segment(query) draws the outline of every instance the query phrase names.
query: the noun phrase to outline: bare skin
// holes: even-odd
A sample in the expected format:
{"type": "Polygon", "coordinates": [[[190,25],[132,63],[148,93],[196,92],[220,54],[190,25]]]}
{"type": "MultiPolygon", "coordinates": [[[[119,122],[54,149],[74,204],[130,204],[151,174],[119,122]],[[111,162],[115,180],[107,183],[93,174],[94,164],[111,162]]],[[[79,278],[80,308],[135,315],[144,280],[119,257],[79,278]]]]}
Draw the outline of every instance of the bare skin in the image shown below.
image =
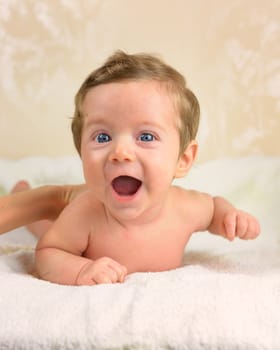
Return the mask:
{"type": "MultiPolygon", "coordinates": [[[[43,219],[45,220],[36,221],[29,223],[31,224],[26,225],[26,228],[34,235],[38,238],[41,238],[43,235],[45,233],[50,229],[53,223],[53,220],[43,219]]],[[[31,188],[28,182],[23,180],[24,181],[20,181],[12,188],[11,193],[15,193],[30,190],[31,188]]]]}
{"type": "Polygon", "coordinates": [[[85,185],[46,186],[39,187],[31,190],[29,184],[25,181],[19,181],[12,190],[11,194],[6,196],[0,197],[0,234],[7,232],[23,225],[27,225],[36,236],[39,237],[46,232],[45,230],[50,228],[50,223],[57,219],[63,209],[78,195],[85,190],[85,185]]]}
{"type": "Polygon", "coordinates": [[[94,195],[88,191],[71,203],[55,223],[52,229],[40,241],[37,248],[36,259],[37,268],[42,278],[58,283],[76,285],[92,285],[102,283],[110,283],[123,282],[125,277],[129,273],[143,271],[162,271],[176,268],[181,265],[184,249],[193,232],[207,229],[217,231],[215,220],[220,221],[220,216],[224,217],[220,234],[231,240],[237,236],[243,239],[252,239],[256,237],[259,229],[251,216],[235,209],[222,198],[213,199],[208,195],[193,191],[187,191],[174,187],[171,192],[169,201],[173,204],[174,212],[169,211],[168,206],[164,208],[158,217],[141,227],[137,225],[125,226],[108,216],[103,206],[94,199],[94,195]],[[205,222],[201,222],[198,218],[202,210],[209,212],[205,217],[205,222]],[[235,216],[246,225],[231,226],[236,220],[230,216],[235,216]],[[213,218],[210,214],[209,207],[213,207],[216,200],[216,212],[213,218]],[[74,227],[79,226],[79,236],[74,227]],[[72,221],[66,220],[71,215],[72,221]],[[180,205],[182,199],[185,206],[180,205]],[[89,213],[95,213],[92,217],[89,213]]]}
{"type": "Polygon", "coordinates": [[[123,282],[127,273],[139,271],[162,271],[180,267],[184,249],[190,237],[194,232],[207,230],[232,240],[236,237],[244,239],[255,239],[260,231],[259,224],[254,217],[235,208],[224,199],[195,191],[186,190],[172,185],[173,179],[185,176],[193,164],[197,150],[197,144],[194,140],[190,141],[183,153],[179,154],[180,145],[177,124],[178,115],[168,93],[155,81],[130,81],[100,85],[89,90],[83,102],[83,111],[85,118],[81,142],[81,156],[87,189],[68,205],[45,235],[39,241],[36,251],[36,269],[41,278],[57,283],[75,285],[88,285],[123,282]]]}

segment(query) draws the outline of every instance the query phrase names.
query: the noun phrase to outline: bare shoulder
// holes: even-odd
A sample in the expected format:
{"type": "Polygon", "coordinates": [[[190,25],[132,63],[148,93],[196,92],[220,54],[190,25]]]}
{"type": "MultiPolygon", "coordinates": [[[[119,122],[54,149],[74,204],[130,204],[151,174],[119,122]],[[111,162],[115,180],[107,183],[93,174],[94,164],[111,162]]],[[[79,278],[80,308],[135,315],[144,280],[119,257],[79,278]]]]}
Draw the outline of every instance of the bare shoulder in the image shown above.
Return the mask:
{"type": "Polygon", "coordinates": [[[173,196],[179,201],[183,201],[186,203],[190,202],[193,204],[199,204],[203,202],[212,202],[213,200],[211,195],[204,192],[196,191],[198,190],[187,189],[177,186],[172,186],[173,196]]]}
{"type": "Polygon", "coordinates": [[[58,247],[67,251],[78,253],[82,252],[85,250],[88,243],[88,238],[90,231],[92,220],[92,214],[98,207],[98,203],[97,201],[89,190],[85,190],[69,203],[63,210],[58,218],[56,219],[51,228],[41,239],[38,244],[37,247],[41,248],[47,246],[58,247]]]}
{"type": "Polygon", "coordinates": [[[172,190],[173,194],[173,202],[177,204],[176,207],[181,211],[181,215],[183,215],[194,223],[196,231],[205,230],[209,225],[212,220],[214,211],[214,206],[213,199],[211,195],[206,193],[194,190],[191,190],[176,186],[173,186],[172,190]]]}
{"type": "Polygon", "coordinates": [[[100,206],[100,204],[96,199],[92,192],[92,191],[88,190],[85,190],[72,200],[65,208],[62,213],[62,216],[67,215],[79,215],[79,217],[83,217],[87,216],[95,210],[100,206]]]}

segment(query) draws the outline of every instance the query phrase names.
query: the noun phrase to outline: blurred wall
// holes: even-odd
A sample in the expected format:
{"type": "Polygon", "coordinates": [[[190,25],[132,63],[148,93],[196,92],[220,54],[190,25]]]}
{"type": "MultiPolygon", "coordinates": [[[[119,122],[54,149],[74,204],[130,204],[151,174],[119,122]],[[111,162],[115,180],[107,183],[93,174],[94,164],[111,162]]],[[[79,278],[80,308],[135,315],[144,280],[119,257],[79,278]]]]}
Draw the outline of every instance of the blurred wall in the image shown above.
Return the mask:
{"type": "Polygon", "coordinates": [[[103,62],[105,58],[115,50],[120,48],[131,53],[144,51],[158,54],[185,75],[189,85],[201,102],[202,115],[199,136],[201,161],[224,156],[240,156],[252,154],[280,155],[279,137],[280,131],[280,0],[230,0],[72,0],[0,0],[0,157],[15,158],[37,155],[62,156],[75,153],[70,128],[70,118],[73,112],[73,96],[87,74],[103,62]]]}

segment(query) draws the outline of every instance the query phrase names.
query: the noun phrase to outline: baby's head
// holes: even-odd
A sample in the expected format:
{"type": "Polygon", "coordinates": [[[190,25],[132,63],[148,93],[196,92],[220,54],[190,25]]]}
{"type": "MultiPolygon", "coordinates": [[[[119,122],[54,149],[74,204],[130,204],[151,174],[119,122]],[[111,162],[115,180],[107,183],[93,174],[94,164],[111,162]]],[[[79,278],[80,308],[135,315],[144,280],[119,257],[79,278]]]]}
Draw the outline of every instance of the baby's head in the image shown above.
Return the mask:
{"type": "Polygon", "coordinates": [[[127,54],[121,51],[118,51],[111,56],[107,60],[102,66],[91,73],[82,84],[75,97],[75,111],[72,123],[72,129],[75,146],[80,154],[82,129],[85,117],[83,113],[83,103],[86,95],[89,90],[99,85],[116,82],[126,81],[149,80],[157,81],[166,89],[174,103],[174,107],[179,115],[178,122],[178,129],[180,140],[180,154],[182,154],[190,141],[194,140],[197,133],[199,122],[199,116],[200,112],[198,100],[191,90],[187,88],[185,79],[180,73],[157,57],[147,54],[127,54]]]}

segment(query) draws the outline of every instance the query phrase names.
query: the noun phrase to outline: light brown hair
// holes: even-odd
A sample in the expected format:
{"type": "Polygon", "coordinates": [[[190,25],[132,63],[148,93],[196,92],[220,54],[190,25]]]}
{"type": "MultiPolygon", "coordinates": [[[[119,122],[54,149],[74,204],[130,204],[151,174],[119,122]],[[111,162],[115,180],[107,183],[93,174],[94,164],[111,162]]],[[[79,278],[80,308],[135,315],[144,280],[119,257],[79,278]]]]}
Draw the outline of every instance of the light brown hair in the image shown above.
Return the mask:
{"type": "Polygon", "coordinates": [[[173,99],[176,108],[180,117],[178,121],[178,128],[180,139],[180,154],[183,153],[186,147],[190,141],[195,139],[197,133],[199,122],[200,110],[198,100],[191,90],[187,87],[185,78],[180,73],[157,57],[149,54],[139,53],[141,54],[128,54],[122,51],[118,51],[109,57],[101,67],[93,71],[85,80],[78,91],[75,97],[75,110],[72,122],[72,130],[75,147],[80,152],[82,131],[84,119],[82,106],[86,95],[89,90],[94,87],[103,84],[128,80],[153,80],[158,81],[165,86],[173,99]]]}

